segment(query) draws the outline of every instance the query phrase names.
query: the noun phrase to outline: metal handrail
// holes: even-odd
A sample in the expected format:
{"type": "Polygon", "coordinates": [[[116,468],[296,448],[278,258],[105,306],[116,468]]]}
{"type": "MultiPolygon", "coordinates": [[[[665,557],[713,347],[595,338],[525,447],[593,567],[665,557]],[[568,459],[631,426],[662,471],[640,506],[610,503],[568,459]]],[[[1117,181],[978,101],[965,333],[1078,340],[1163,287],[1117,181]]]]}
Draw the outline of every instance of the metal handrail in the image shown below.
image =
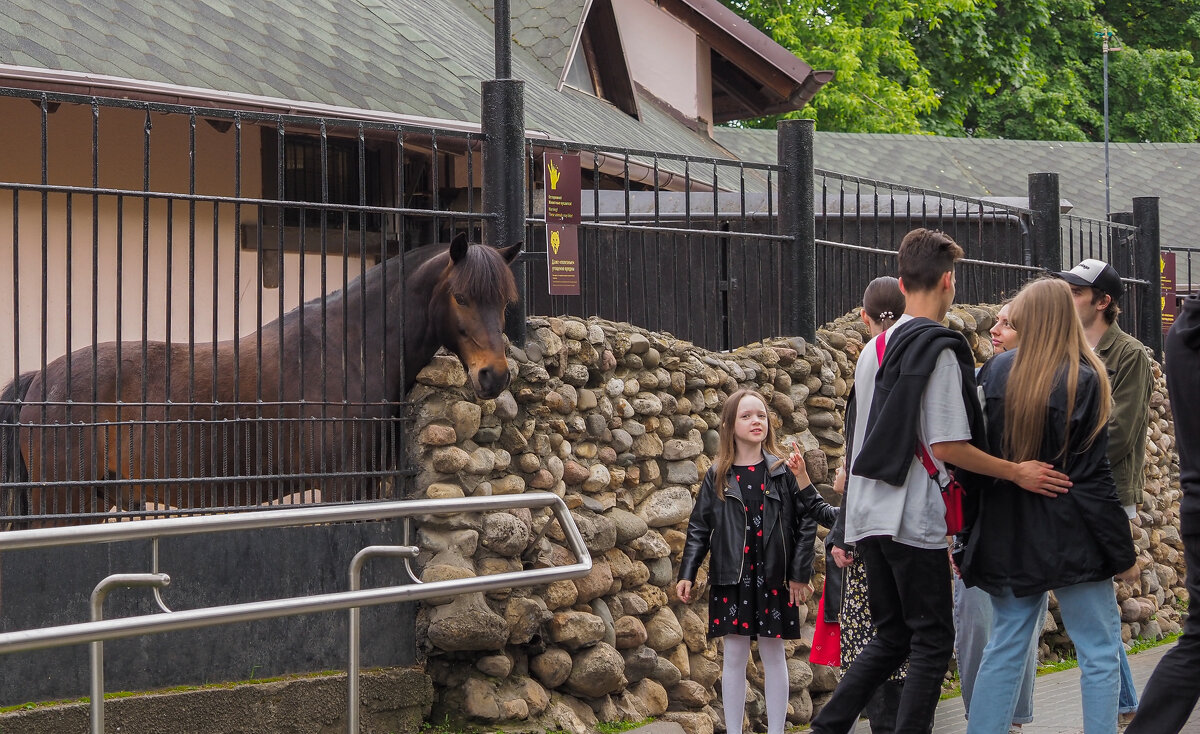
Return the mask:
{"type": "MultiPolygon", "coordinates": [[[[0,654],[21,652],[227,624],[417,600],[458,594],[538,585],[585,576],[592,568],[591,556],[563,499],[547,492],[499,496],[416,500],[325,506],[306,506],[246,514],[191,517],[100,525],[31,529],[0,533],[0,553],[10,550],[70,546],[229,531],[360,521],[372,521],[418,515],[437,515],[528,508],[551,508],[577,561],[567,566],[534,569],[408,585],[260,601],[23,630],[0,634],[0,654]]],[[[92,707],[103,706],[103,696],[93,693],[92,707]]],[[[103,720],[102,715],[93,715],[93,720],[103,720]]]]}

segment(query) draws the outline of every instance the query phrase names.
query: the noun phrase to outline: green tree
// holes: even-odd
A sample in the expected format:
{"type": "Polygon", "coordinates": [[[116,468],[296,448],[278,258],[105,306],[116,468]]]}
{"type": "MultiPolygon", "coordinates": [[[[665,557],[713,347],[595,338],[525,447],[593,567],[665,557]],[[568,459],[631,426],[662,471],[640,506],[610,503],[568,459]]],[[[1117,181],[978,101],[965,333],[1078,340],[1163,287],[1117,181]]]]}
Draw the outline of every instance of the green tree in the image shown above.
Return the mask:
{"type": "MultiPolygon", "coordinates": [[[[832,4],[815,0],[724,0],[730,7],[782,45],[794,51],[815,69],[836,71],[836,75],[798,116],[816,119],[821,130],[856,132],[921,132],[920,117],[936,109],[939,100],[937,92],[909,37],[915,20],[936,25],[945,14],[970,8],[975,0],[930,0],[924,3],[913,0],[841,0],[832,4]]],[[[776,117],[746,123],[755,126],[773,126],[776,117]]]]}
{"type": "MultiPolygon", "coordinates": [[[[1200,0],[981,0],[878,0],[724,0],[730,7],[817,69],[832,69],[838,74],[799,115],[816,119],[820,130],[865,132],[932,132],[945,135],[1093,141],[1103,140],[1103,56],[1098,32],[1115,29],[1121,50],[1109,53],[1110,139],[1117,141],[1194,142],[1200,137],[1200,0]]],[[[755,126],[773,126],[776,118],[743,122],[755,126]]]]}

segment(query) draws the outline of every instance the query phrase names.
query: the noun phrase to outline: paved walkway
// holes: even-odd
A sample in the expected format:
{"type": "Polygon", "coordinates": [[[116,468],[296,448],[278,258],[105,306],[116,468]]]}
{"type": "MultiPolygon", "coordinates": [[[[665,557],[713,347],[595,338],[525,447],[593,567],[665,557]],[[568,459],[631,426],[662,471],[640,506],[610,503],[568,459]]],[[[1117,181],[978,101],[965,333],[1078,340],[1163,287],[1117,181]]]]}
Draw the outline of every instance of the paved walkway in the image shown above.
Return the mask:
{"type": "MultiPolygon", "coordinates": [[[[1034,698],[1035,721],[1022,727],[1024,734],[1082,734],[1079,682],[1079,672],[1077,668],[1041,676],[1036,680],[1034,698]]],[[[942,701],[939,705],[935,720],[934,734],[963,734],[966,730],[961,696],[942,701]]],[[[1164,645],[1129,656],[1129,661],[1135,684],[1140,694],[1161,657],[1174,646],[1164,645]]],[[[1181,734],[1200,734],[1200,710],[1192,715],[1181,734]]],[[[869,725],[863,720],[854,734],[870,734],[869,725]]]]}

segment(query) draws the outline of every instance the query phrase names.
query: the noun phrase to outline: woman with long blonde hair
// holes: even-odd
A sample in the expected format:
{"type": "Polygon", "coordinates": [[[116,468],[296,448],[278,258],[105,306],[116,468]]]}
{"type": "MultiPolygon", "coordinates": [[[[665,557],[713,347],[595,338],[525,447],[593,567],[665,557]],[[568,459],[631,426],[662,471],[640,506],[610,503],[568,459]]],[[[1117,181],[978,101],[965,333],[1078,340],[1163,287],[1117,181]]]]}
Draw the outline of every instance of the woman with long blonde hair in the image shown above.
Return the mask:
{"type": "Polygon", "coordinates": [[[1084,734],[1110,734],[1116,730],[1119,685],[1120,623],[1111,577],[1134,580],[1138,573],[1135,553],[1106,454],[1110,391],[1105,370],[1086,341],[1067,284],[1055,279],[1039,279],[1026,285],[1011,305],[1011,322],[1020,335],[1020,348],[997,355],[981,371],[990,452],[1011,461],[1041,460],[1070,476],[1070,491],[1051,497],[1034,494],[1005,481],[988,482],[979,487],[980,514],[972,530],[962,570],[964,582],[990,593],[995,624],[978,671],[967,734],[1005,733],[1013,719],[1027,651],[1049,591],[1054,589],[1064,623],[1080,658],[1084,734]]]}

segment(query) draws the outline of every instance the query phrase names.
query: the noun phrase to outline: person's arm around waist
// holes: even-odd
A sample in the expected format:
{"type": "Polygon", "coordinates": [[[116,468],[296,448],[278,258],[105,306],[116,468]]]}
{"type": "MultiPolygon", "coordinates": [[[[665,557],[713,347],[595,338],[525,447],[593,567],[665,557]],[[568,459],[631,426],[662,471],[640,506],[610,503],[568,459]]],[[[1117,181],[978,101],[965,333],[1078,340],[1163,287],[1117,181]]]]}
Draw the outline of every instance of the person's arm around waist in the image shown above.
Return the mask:
{"type": "Polygon", "coordinates": [[[1052,464],[1034,460],[1016,463],[990,455],[965,440],[933,443],[930,449],[936,458],[944,462],[971,472],[1011,482],[1030,492],[1049,497],[1053,497],[1067,492],[1072,483],[1067,475],[1054,469],[1052,464]]]}

